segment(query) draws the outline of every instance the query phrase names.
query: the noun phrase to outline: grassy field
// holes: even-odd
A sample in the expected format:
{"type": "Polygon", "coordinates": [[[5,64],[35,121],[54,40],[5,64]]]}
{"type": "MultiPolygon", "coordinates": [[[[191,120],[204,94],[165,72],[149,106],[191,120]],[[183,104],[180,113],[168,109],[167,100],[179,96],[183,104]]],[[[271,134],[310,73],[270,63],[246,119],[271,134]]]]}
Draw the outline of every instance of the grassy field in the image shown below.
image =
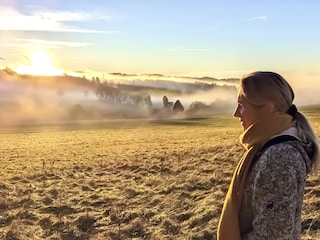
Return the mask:
{"type": "MultiPolygon", "coordinates": [[[[93,239],[188,239],[196,240],[205,239],[215,239],[216,228],[223,201],[235,166],[243,151],[238,141],[241,130],[238,120],[228,117],[215,117],[179,120],[143,121],[116,121],[89,123],[76,123],[13,127],[7,126],[0,129],[0,159],[1,163],[0,174],[0,239],[48,239],[52,240],[93,239]]],[[[320,239],[320,201],[319,174],[314,173],[308,177],[303,210],[303,239],[320,239]]],[[[320,121],[318,112],[310,110],[306,112],[309,116],[320,137],[320,121]]]]}

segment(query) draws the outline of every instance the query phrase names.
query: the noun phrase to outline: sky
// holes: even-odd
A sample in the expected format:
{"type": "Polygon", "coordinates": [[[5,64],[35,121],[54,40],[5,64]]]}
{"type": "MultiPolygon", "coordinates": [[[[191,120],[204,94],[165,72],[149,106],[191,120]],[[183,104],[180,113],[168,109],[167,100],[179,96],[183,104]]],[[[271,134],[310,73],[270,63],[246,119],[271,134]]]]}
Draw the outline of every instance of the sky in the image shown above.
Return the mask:
{"type": "Polygon", "coordinates": [[[319,86],[318,79],[320,75],[320,32],[318,28],[320,24],[320,0],[285,0],[281,1],[271,0],[267,1],[253,0],[227,0],[223,1],[213,0],[161,0],[156,1],[144,0],[56,0],[46,1],[24,0],[0,0],[0,68],[8,67],[22,70],[32,64],[32,54],[43,55],[34,60],[34,67],[48,71],[53,69],[83,73],[90,72],[122,73],[133,74],[154,73],[173,76],[191,76],[200,77],[207,76],[219,78],[239,77],[252,71],[263,70],[278,72],[290,80],[301,89],[307,88],[312,90],[319,86]]]}

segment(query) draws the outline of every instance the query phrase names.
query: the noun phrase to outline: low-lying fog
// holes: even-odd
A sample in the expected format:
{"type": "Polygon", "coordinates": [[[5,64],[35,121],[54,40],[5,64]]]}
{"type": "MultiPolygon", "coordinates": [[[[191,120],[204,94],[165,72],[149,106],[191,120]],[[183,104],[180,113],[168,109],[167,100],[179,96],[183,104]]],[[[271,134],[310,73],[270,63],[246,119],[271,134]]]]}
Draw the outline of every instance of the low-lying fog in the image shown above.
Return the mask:
{"type": "Polygon", "coordinates": [[[218,85],[213,83],[197,82],[179,82],[150,80],[150,85],[146,79],[130,82],[114,83],[102,82],[97,83],[95,79],[86,82],[88,84],[67,84],[63,81],[63,85],[59,79],[53,79],[49,78],[42,81],[39,77],[35,78],[30,77],[26,79],[22,76],[12,76],[2,73],[0,76],[0,103],[1,109],[0,118],[0,122],[8,124],[17,124],[41,122],[63,121],[74,120],[91,120],[122,118],[155,118],[172,117],[178,111],[173,111],[174,105],[178,99],[184,108],[179,110],[179,116],[189,116],[203,114],[231,113],[235,103],[236,91],[236,86],[218,85]],[[168,101],[167,109],[165,107],[163,97],[166,96],[168,101]]]}

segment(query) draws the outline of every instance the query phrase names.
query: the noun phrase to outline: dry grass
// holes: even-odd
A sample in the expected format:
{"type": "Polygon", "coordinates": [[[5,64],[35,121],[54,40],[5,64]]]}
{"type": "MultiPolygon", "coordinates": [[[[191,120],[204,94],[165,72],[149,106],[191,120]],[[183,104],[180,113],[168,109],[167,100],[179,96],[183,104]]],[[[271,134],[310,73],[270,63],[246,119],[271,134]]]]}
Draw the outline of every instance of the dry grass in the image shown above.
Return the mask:
{"type": "MultiPolygon", "coordinates": [[[[243,151],[237,140],[241,130],[237,121],[230,118],[222,118],[178,120],[145,122],[118,122],[89,125],[48,126],[28,127],[17,129],[2,129],[0,151],[1,160],[0,179],[0,239],[48,239],[52,240],[93,239],[215,239],[215,232],[224,197],[236,163],[243,151]]],[[[303,239],[314,239],[320,237],[320,202],[319,175],[314,174],[309,177],[303,212],[303,239]]]]}

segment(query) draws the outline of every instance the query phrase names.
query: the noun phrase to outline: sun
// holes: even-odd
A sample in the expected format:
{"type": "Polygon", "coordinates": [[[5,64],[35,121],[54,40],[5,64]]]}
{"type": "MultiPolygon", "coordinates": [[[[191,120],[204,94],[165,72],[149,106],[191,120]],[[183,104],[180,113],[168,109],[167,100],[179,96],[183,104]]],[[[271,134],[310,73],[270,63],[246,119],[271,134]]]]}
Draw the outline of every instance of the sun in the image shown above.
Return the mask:
{"type": "Polygon", "coordinates": [[[41,52],[35,52],[29,55],[29,57],[25,57],[28,59],[29,65],[24,65],[20,64],[18,68],[14,70],[20,74],[39,75],[43,76],[58,75],[62,75],[64,71],[56,69],[55,69],[49,56],[41,52]]]}

